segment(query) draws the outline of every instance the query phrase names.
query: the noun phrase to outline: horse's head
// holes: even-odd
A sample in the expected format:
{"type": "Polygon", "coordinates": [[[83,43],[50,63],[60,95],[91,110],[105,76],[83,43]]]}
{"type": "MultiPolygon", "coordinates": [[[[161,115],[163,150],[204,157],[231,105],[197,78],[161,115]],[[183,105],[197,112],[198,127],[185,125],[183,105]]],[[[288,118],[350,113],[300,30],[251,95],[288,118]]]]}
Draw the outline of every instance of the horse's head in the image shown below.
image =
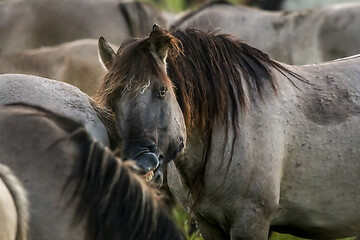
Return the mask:
{"type": "Polygon", "coordinates": [[[115,113],[120,135],[123,142],[123,159],[134,159],[142,173],[146,175],[147,180],[154,178],[156,185],[163,181],[162,164],[172,160],[185,148],[186,132],[184,118],[176,98],[173,86],[166,73],[166,58],[168,53],[173,54],[178,51],[177,39],[156,25],[155,24],[149,37],[142,39],[132,39],[124,42],[116,54],[104,38],[99,38],[99,53],[102,61],[108,71],[103,84],[97,95],[98,100],[112,109],[115,113]]]}

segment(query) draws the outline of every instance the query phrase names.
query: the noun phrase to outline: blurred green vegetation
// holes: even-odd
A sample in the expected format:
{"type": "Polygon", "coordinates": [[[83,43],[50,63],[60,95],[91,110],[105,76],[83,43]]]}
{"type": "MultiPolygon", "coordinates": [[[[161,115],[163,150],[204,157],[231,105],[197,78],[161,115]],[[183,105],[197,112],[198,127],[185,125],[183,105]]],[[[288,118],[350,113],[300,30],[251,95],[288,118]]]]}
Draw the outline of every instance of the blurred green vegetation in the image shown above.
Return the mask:
{"type": "MultiPolygon", "coordinates": [[[[186,236],[188,240],[203,240],[198,230],[190,236],[188,233],[190,228],[189,220],[188,216],[183,210],[180,206],[178,206],[174,208],[173,213],[173,217],[179,228],[183,230],[187,235],[186,236]]],[[[270,239],[271,240],[307,240],[305,239],[296,237],[286,234],[273,233],[270,239]]],[[[343,238],[345,239],[340,239],[343,240],[354,240],[357,238],[343,238]]]]}
{"type": "MultiPolygon", "coordinates": [[[[195,8],[206,2],[210,2],[209,1],[203,0],[139,0],[145,2],[150,2],[154,4],[159,8],[168,11],[175,13],[178,13],[182,11],[195,8]]],[[[235,4],[241,4],[246,0],[226,0],[235,4]]]]}

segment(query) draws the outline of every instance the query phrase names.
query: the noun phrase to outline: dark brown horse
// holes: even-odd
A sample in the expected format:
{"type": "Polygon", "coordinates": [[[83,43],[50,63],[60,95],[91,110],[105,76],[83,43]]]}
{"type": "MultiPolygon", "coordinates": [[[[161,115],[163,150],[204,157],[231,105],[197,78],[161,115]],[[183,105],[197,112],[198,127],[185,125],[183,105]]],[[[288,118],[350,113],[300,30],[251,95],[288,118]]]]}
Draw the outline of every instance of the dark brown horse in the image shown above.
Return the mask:
{"type": "Polygon", "coordinates": [[[147,239],[152,240],[184,239],[183,235],[175,226],[162,208],[161,198],[158,193],[146,184],[144,180],[132,171],[136,166],[130,162],[125,163],[115,157],[107,148],[89,136],[83,125],[67,118],[38,107],[20,104],[0,106],[0,163],[8,166],[18,178],[27,192],[30,205],[29,239],[44,240],[70,239],[75,240],[85,239],[92,240],[140,240],[147,239]]]}
{"type": "MultiPolygon", "coordinates": [[[[277,62],[264,53],[226,34],[215,34],[194,29],[178,30],[170,33],[155,26],[149,37],[124,42],[116,53],[101,40],[100,49],[101,55],[109,70],[99,98],[115,111],[121,134],[128,143],[133,143],[131,137],[137,136],[136,142],[147,142],[152,139],[163,139],[164,133],[161,138],[155,138],[163,129],[154,130],[151,126],[161,126],[158,122],[185,122],[187,130],[187,147],[183,154],[169,163],[168,178],[170,189],[183,204],[192,206],[201,231],[205,239],[243,239],[264,240],[268,238],[269,229],[290,233],[312,239],[329,239],[360,235],[360,160],[360,117],[360,55],[318,65],[292,66],[277,62]],[[169,120],[165,121],[164,114],[172,111],[176,114],[168,114],[169,120]]],[[[146,151],[162,152],[155,143],[144,146],[146,151]]],[[[179,151],[181,145],[179,140],[174,146],[179,151]]],[[[176,125],[167,125],[174,130],[176,125]]]]}

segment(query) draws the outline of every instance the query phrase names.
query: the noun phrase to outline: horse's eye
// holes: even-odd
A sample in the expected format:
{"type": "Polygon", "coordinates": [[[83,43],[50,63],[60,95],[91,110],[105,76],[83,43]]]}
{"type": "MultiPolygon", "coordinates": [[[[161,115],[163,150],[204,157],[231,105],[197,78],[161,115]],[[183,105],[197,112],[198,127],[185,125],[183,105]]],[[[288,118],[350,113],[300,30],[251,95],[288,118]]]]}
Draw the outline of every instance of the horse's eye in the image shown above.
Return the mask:
{"type": "Polygon", "coordinates": [[[167,87],[161,87],[159,92],[158,97],[160,99],[164,99],[167,91],[167,87]]]}

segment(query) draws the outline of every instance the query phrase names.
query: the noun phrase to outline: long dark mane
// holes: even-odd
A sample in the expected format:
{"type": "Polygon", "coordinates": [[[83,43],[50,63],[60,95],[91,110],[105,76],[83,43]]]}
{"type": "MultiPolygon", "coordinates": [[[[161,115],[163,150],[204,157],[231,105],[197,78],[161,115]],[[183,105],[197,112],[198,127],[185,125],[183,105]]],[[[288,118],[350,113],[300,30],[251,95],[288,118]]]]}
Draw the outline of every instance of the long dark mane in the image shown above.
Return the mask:
{"type": "MultiPolygon", "coordinates": [[[[168,56],[168,74],[175,87],[178,101],[183,112],[189,136],[195,131],[202,137],[205,144],[203,155],[203,162],[194,176],[187,176],[193,184],[189,184],[190,190],[195,198],[195,202],[199,200],[205,183],[204,178],[206,165],[210,156],[212,140],[215,125],[219,123],[225,123],[226,134],[231,127],[235,135],[232,140],[231,157],[233,154],[234,146],[239,128],[239,114],[247,109],[249,103],[255,99],[263,100],[263,92],[271,90],[276,94],[277,84],[272,71],[278,71],[285,76],[294,84],[288,75],[305,82],[302,77],[296,74],[277,62],[270,59],[268,55],[226,34],[217,34],[189,28],[185,30],[176,30],[172,33],[182,44],[182,50],[184,54],[176,57],[168,56]],[[228,122],[229,112],[232,120],[228,122]]],[[[226,141],[224,141],[223,151],[225,152],[226,141]]]]}
{"type": "Polygon", "coordinates": [[[193,11],[191,11],[180,18],[173,23],[171,24],[170,28],[171,30],[175,30],[180,27],[183,23],[197,14],[213,6],[220,5],[227,5],[231,6],[234,5],[230,2],[225,0],[216,0],[218,1],[214,1],[208,2],[204,4],[195,10],[193,11]]]}
{"type": "Polygon", "coordinates": [[[120,142],[121,142],[118,132],[115,119],[115,115],[113,111],[109,108],[104,106],[100,106],[95,102],[91,99],[91,104],[97,115],[105,126],[109,138],[110,144],[110,149],[115,150],[120,146],[120,142]]]}
{"type": "Polygon", "coordinates": [[[162,205],[160,197],[157,192],[145,183],[145,181],[130,169],[136,166],[130,162],[123,162],[119,159],[115,158],[111,152],[96,141],[90,138],[85,131],[78,133],[71,138],[79,141],[83,155],[75,163],[74,167],[65,187],[74,186],[74,191],[68,203],[75,205],[75,210],[74,225],[85,220],[85,239],[92,240],[111,240],[115,239],[124,240],[150,240],[185,239],[183,235],[177,228],[168,216],[162,205]]]}

